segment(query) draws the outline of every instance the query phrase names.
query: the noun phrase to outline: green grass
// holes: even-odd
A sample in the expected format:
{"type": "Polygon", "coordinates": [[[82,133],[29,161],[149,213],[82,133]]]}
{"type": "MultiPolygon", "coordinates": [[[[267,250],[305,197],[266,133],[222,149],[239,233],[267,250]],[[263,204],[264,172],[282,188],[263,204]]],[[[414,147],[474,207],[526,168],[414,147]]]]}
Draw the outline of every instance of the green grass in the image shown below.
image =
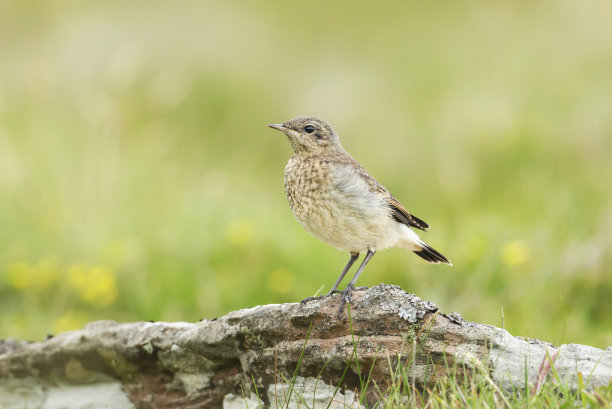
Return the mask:
{"type": "Polygon", "coordinates": [[[612,403],[612,385],[592,390],[580,389],[575,391],[568,385],[551,379],[547,380],[542,388],[536,393],[533,388],[529,387],[521,391],[505,392],[491,380],[486,368],[478,367],[474,369],[466,375],[459,376],[452,374],[434,381],[432,385],[421,390],[413,388],[406,367],[396,368],[396,376],[398,380],[384,395],[382,408],[414,407],[433,408],[563,408],[608,408],[612,403]]]}
{"type": "Polygon", "coordinates": [[[612,11],[607,1],[518,3],[458,2],[447,4],[392,2],[380,9],[368,3],[198,2],[177,5],[159,1],[86,3],[69,0],[54,8],[43,1],[7,1],[0,8],[0,337],[42,339],[46,333],[79,327],[91,320],[195,320],[258,304],[297,301],[331,285],[348,257],[305,233],[291,216],[283,193],[282,170],[291,152],[288,142],[265,125],[303,114],[316,114],[330,121],[340,134],[343,145],[413,213],[433,225],[425,240],[452,260],[455,267],[430,266],[408,252],[396,249],[378,253],[357,285],[396,284],[470,320],[499,325],[502,306],[508,331],[557,343],[577,342],[603,347],[612,344],[607,318],[612,314],[612,238],[611,162],[612,35],[605,17],[612,11]]]}

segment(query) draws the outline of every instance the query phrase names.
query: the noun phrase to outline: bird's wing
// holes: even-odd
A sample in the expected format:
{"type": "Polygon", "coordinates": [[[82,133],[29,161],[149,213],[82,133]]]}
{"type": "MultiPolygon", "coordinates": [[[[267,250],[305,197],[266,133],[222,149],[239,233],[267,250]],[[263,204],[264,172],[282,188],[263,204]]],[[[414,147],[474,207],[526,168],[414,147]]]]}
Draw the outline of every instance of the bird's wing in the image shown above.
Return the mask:
{"type": "Polygon", "coordinates": [[[421,230],[425,231],[430,227],[427,223],[411,214],[392,196],[387,199],[391,209],[393,218],[397,221],[406,225],[417,228],[421,230]]]}
{"type": "MultiPolygon", "coordinates": [[[[356,161],[348,155],[342,165],[337,167],[335,186],[337,188],[345,193],[350,193],[353,198],[362,196],[364,191],[368,192],[370,196],[375,196],[379,200],[386,202],[391,210],[391,214],[395,220],[408,226],[416,228],[425,231],[429,228],[428,224],[422,220],[412,215],[403,207],[401,203],[390,194],[388,190],[375,179],[356,161]]],[[[361,197],[362,200],[366,198],[361,197]]]]}

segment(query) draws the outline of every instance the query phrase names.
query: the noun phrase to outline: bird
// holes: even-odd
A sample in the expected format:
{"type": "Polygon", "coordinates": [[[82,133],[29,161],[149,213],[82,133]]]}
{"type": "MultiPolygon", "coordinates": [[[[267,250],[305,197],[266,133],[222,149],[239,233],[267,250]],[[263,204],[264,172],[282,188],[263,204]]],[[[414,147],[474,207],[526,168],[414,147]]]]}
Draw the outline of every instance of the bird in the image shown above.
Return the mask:
{"type": "Polygon", "coordinates": [[[351,257],[330,291],[325,295],[303,299],[302,303],[339,293],[343,294],[337,316],[341,317],[345,303],[351,303],[356,281],[377,251],[393,247],[400,247],[410,250],[428,262],[452,265],[449,259],[420,239],[415,229],[427,231],[429,224],[408,212],[398,200],[343,148],[338,135],[329,123],[322,119],[312,116],[300,116],[281,124],[269,124],[268,126],[286,135],[293,149],[293,153],[284,170],[284,187],[292,213],[305,230],[324,242],[342,251],[348,251],[351,257]],[[342,280],[362,252],[366,254],[356,273],[343,291],[337,289],[342,280]]]}

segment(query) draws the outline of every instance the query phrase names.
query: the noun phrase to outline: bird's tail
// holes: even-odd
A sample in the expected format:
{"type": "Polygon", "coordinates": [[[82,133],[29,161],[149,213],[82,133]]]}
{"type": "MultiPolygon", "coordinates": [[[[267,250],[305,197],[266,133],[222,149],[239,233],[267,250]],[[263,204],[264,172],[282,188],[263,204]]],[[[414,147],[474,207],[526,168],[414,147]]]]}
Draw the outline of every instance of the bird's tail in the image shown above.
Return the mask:
{"type": "Polygon", "coordinates": [[[414,253],[428,262],[436,264],[441,263],[447,264],[452,266],[452,263],[446,257],[436,250],[431,247],[421,240],[420,239],[418,245],[422,248],[419,250],[414,250],[414,253]]]}

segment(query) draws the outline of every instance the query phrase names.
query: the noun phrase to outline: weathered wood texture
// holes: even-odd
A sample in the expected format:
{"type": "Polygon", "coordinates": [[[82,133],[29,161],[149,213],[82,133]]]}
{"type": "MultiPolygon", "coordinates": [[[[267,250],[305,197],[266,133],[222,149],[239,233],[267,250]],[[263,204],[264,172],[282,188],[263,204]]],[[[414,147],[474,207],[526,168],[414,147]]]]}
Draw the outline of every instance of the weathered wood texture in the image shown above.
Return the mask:
{"type": "MultiPolygon", "coordinates": [[[[180,407],[185,408],[244,407],[247,397],[250,408],[258,407],[256,393],[266,405],[282,400],[299,362],[292,400],[302,393],[308,402],[327,403],[344,374],[333,408],[348,405],[368,374],[382,392],[391,382],[392,365],[407,364],[419,385],[432,382],[434,378],[453,370],[469,373],[474,364],[488,367],[492,378],[504,389],[524,388],[526,371],[530,384],[536,380],[541,361],[556,353],[555,368],[560,376],[575,385],[579,371],[591,386],[607,385],[612,380],[612,351],[574,344],[563,345],[560,349],[543,342],[514,337],[504,330],[492,326],[467,322],[457,315],[440,313],[435,304],[425,301],[394,286],[380,285],[367,291],[355,291],[350,320],[336,318],[339,295],[299,305],[299,303],[261,306],[232,312],[220,318],[193,323],[140,322],[120,324],[108,321],[93,322],[81,330],[63,333],[43,342],[25,344],[11,341],[0,341],[0,408],[55,408],[68,407],[159,408],[180,407]],[[413,344],[415,348],[415,361],[411,361],[413,344]],[[317,394],[313,399],[315,384],[317,394]]],[[[373,387],[367,396],[370,403],[380,397],[373,387]]]]}

